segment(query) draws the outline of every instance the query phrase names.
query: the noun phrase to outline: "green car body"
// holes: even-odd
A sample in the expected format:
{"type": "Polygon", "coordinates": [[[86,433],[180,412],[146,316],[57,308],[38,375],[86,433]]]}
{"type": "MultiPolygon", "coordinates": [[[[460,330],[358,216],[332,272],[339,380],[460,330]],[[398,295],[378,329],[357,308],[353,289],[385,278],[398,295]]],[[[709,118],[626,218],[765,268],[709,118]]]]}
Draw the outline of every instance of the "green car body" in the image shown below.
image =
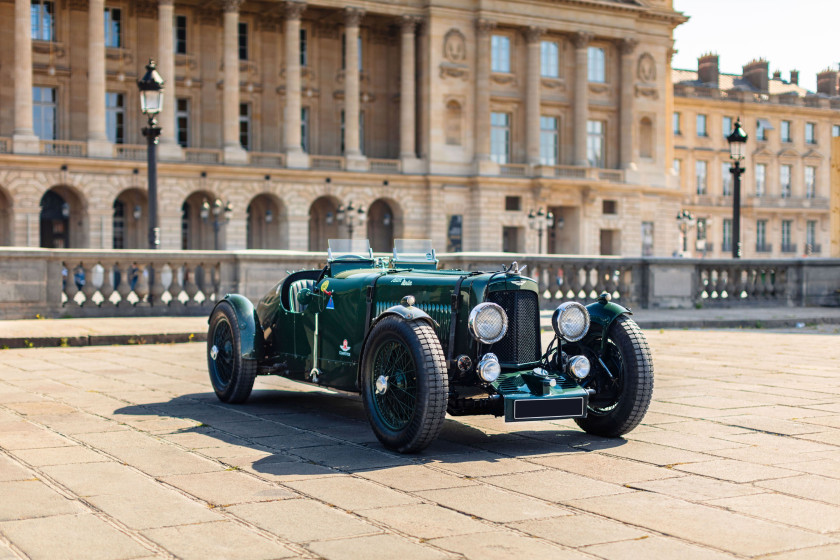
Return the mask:
{"type": "MultiPolygon", "coordinates": [[[[586,419],[590,400],[598,391],[597,369],[622,369],[626,360],[618,356],[610,367],[600,358],[607,350],[608,334],[618,319],[631,313],[605,296],[586,307],[589,316],[587,333],[572,344],[556,338],[548,352],[541,345],[538,284],[513,265],[506,270],[487,272],[438,270],[434,259],[424,262],[402,262],[396,257],[388,260],[358,257],[330,259],[324,269],[291,273],[254,305],[246,297],[230,293],[218,302],[211,318],[211,331],[208,337],[208,361],[217,394],[225,400],[213,371],[224,369],[213,355],[221,352],[213,340],[223,340],[212,322],[226,305],[236,317],[228,320],[239,344],[228,345],[236,352],[234,364],[255,375],[271,374],[341,390],[364,393],[364,386],[373,387],[377,379],[365,379],[365,357],[375,352],[370,340],[379,323],[392,326],[401,321],[417,328],[426,324],[433,330],[443,362],[446,408],[451,415],[494,414],[508,421],[567,418],[586,419]],[[508,328],[502,339],[494,343],[479,342],[469,324],[471,311],[484,302],[497,303],[505,312],[508,328]],[[593,375],[581,379],[570,373],[569,356],[584,355],[593,366],[593,375]],[[496,358],[501,371],[493,380],[479,375],[479,362],[490,353],[496,358]]],[[[421,446],[392,446],[381,437],[385,444],[403,451],[417,451],[421,446]]],[[[369,389],[369,399],[375,400],[380,389],[369,389]]]]}

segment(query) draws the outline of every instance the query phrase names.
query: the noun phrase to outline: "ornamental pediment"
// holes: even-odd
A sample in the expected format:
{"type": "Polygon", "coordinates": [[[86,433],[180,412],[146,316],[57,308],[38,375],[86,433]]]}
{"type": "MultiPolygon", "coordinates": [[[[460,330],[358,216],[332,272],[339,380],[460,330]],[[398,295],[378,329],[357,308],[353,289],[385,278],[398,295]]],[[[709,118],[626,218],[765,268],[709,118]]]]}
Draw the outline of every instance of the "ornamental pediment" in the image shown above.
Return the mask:
{"type": "Polygon", "coordinates": [[[820,160],[824,159],[824,158],[823,154],[812,149],[809,149],[806,153],[801,156],[805,159],[816,159],[820,160]]]}
{"type": "Polygon", "coordinates": [[[774,154],[765,148],[765,147],[761,147],[753,152],[753,157],[765,157],[770,158],[774,157],[774,154]]]}
{"type": "Polygon", "coordinates": [[[781,157],[796,158],[800,157],[800,153],[791,148],[784,148],[777,153],[777,157],[781,157]]]}

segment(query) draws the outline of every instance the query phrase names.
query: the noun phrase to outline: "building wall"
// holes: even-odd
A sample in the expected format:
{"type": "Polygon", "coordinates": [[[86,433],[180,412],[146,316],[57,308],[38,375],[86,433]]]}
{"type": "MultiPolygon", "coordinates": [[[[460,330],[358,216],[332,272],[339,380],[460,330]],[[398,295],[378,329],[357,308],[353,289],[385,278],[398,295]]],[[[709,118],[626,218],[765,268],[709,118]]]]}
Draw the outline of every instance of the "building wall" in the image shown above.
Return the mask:
{"type": "MultiPolygon", "coordinates": [[[[363,141],[361,158],[341,153],[341,117],[353,69],[342,69],[342,39],[353,16],[344,2],[307,2],[299,20],[307,38],[307,64],[301,68],[299,105],[310,112],[308,153],[298,154],[286,141],[288,124],[287,23],[297,4],[274,1],[225,2],[182,0],[174,2],[174,15],[187,17],[187,54],[169,54],[175,76],[164,76],[166,96],[158,175],[161,248],[181,249],[183,231],[189,231],[188,247],[213,249],[213,218],[201,219],[200,206],[217,198],[233,207],[227,219],[220,219],[218,248],[240,249],[248,247],[248,208],[253,200],[261,217],[270,206],[272,222],[251,227],[254,247],[309,249],[311,205],[325,196],[336,206],[352,203],[367,210],[379,199],[391,208],[394,236],[430,237],[441,250],[447,245],[452,216],[463,216],[462,250],[502,250],[505,228],[516,228],[515,250],[599,254],[604,230],[616,233],[610,250],[628,256],[642,255],[641,222],[655,222],[653,255],[673,253],[676,225],[672,220],[682,196],[669,168],[670,59],[673,27],[685,20],[665,0],[642,4],[502,1],[487,6],[453,0],[429,4],[418,0],[365,2],[359,25],[363,63],[358,78],[363,141]],[[560,155],[556,166],[529,161],[529,132],[542,114],[559,118],[560,155]],[[225,124],[238,124],[238,115],[224,114],[232,92],[223,85],[230,75],[238,76],[238,102],[251,105],[251,145],[246,153],[226,146],[225,124]],[[510,163],[501,165],[485,159],[490,116],[480,108],[510,113],[510,163]],[[234,70],[224,68],[224,23],[232,12],[248,29],[248,57],[234,70]],[[605,161],[601,169],[579,164],[586,133],[582,113],[605,123],[605,161]],[[533,41],[555,41],[560,48],[558,77],[533,77],[533,41]],[[190,101],[189,143],[184,150],[168,141],[176,99],[190,101]],[[510,40],[511,72],[488,72],[490,53],[483,45],[494,34],[510,40]],[[601,84],[585,81],[587,46],[605,49],[606,80],[601,84]],[[560,208],[564,226],[541,232],[530,225],[530,210],[560,208]],[[640,152],[643,119],[651,148],[640,152]],[[616,201],[617,214],[604,214],[604,200],[616,201]],[[416,52],[412,58],[403,51],[407,32],[416,52]],[[401,108],[410,93],[417,101],[408,111],[401,108]],[[184,220],[182,206],[188,200],[192,214],[184,220]],[[507,209],[509,198],[519,198],[517,209],[507,209]],[[415,133],[402,133],[407,117],[415,133]],[[406,91],[404,74],[415,78],[406,91]]],[[[91,33],[88,1],[57,0],[55,40],[22,42],[14,26],[16,4],[30,4],[29,0],[0,0],[0,212],[2,243],[21,246],[42,245],[40,199],[56,187],[69,204],[70,245],[110,249],[114,238],[114,202],[124,191],[147,193],[145,142],[136,83],[150,57],[160,61],[161,16],[172,2],[107,0],[104,6],[123,10],[122,47],[104,49],[105,91],[124,94],[125,144],[114,146],[92,137],[91,124],[101,117],[102,108],[89,111],[91,33]],[[34,142],[21,125],[15,79],[22,60],[15,51],[32,49],[32,86],[57,88],[57,142],[34,142]]],[[[126,215],[125,228],[144,228],[148,207],[139,199],[140,220],[126,215]]],[[[132,230],[128,244],[140,244],[147,236],[132,230]]],[[[354,225],[354,237],[364,236],[369,225],[354,225]]],[[[390,231],[373,224],[372,232],[390,231]]]]}
{"type": "MultiPolygon", "coordinates": [[[[832,134],[836,127],[840,127],[840,98],[806,92],[799,96],[741,89],[728,90],[686,83],[675,85],[674,111],[680,114],[681,130],[678,134],[671,130],[675,147],[675,160],[680,160],[680,179],[683,195],[682,205],[696,217],[709,220],[706,251],[697,241],[697,228],[688,232],[688,256],[727,256],[732,250],[723,247],[723,221],[733,217],[732,196],[723,195],[724,177],[731,165],[726,137],[732,130],[722,130],[724,117],[739,118],[748,137],[741,179],[741,240],[743,257],[760,257],[829,256],[830,231],[829,208],[832,186],[830,175],[832,134]],[[697,194],[696,161],[708,161],[707,194],[697,194]],[[791,191],[789,197],[782,193],[781,170],[783,165],[791,165],[791,191]],[[767,221],[766,238],[767,250],[757,250],[757,224],[758,220],[767,221]],[[756,164],[767,165],[764,193],[758,196],[756,188],[756,164]],[[811,197],[806,191],[805,167],[815,167],[815,189],[811,197]],[[785,220],[792,223],[790,245],[782,247],[782,224],[785,220]],[[706,115],[708,136],[698,136],[696,127],[698,115],[706,115]],[[766,140],[759,140],[757,130],[759,119],[767,122],[774,128],[766,131],[766,140]],[[805,141],[806,123],[814,123],[816,132],[813,144],[805,141]],[[782,140],[782,120],[791,122],[790,142],[782,140]],[[815,240],[809,244],[807,237],[808,222],[816,223],[815,240]]],[[[770,80],[770,87],[792,87],[796,85],[777,76],[770,80]]]]}

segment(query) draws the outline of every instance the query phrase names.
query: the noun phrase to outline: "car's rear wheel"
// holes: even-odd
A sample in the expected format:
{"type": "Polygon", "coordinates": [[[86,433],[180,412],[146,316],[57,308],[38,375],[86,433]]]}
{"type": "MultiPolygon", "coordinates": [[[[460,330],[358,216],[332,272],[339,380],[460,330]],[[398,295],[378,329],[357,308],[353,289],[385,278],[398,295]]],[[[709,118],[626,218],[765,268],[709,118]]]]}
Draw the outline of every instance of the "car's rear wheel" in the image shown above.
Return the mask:
{"type": "MultiPolygon", "coordinates": [[[[618,437],[634,429],[642,420],[649,406],[653,390],[653,364],[648,344],[641,330],[633,320],[623,314],[613,322],[608,331],[608,336],[601,359],[603,366],[596,361],[593,373],[595,377],[591,386],[597,391],[590,399],[586,417],[574,420],[587,433],[607,437],[618,437]]],[[[601,346],[601,338],[594,339],[590,348],[593,353],[601,346]]]]}
{"type": "Polygon", "coordinates": [[[448,390],[448,380],[444,355],[439,341],[431,326],[423,322],[409,322],[397,317],[385,317],[373,327],[364,352],[361,374],[361,389],[367,415],[377,438],[387,447],[403,453],[417,452],[428,446],[439,434],[445,418],[448,390]]]}
{"type": "Polygon", "coordinates": [[[207,359],[211,383],[218,398],[223,402],[235,404],[245,402],[251,393],[256,375],[257,365],[255,360],[242,359],[239,323],[234,309],[226,300],[218,304],[211,315],[207,341],[207,359]]]}

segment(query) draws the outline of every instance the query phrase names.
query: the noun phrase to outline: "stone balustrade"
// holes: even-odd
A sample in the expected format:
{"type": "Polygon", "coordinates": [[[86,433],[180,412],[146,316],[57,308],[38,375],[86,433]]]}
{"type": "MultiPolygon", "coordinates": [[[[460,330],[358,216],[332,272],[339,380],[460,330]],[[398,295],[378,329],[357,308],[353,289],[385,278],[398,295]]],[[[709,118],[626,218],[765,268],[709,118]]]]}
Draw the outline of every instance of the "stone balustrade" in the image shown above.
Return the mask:
{"type": "MultiPolygon", "coordinates": [[[[206,315],[224,293],[240,293],[255,301],[293,270],[320,268],[326,263],[324,253],[284,251],[160,251],[126,250],[116,251],[0,248],[0,319],[47,317],[166,316],[206,315]]],[[[496,271],[516,261],[524,270],[523,274],[538,280],[542,308],[549,309],[568,299],[591,303],[601,292],[609,292],[615,301],[631,308],[664,308],[768,306],[840,305],[840,259],[805,258],[789,259],[741,259],[632,258],[494,253],[454,253],[438,255],[441,267],[468,270],[496,271]]]]}

